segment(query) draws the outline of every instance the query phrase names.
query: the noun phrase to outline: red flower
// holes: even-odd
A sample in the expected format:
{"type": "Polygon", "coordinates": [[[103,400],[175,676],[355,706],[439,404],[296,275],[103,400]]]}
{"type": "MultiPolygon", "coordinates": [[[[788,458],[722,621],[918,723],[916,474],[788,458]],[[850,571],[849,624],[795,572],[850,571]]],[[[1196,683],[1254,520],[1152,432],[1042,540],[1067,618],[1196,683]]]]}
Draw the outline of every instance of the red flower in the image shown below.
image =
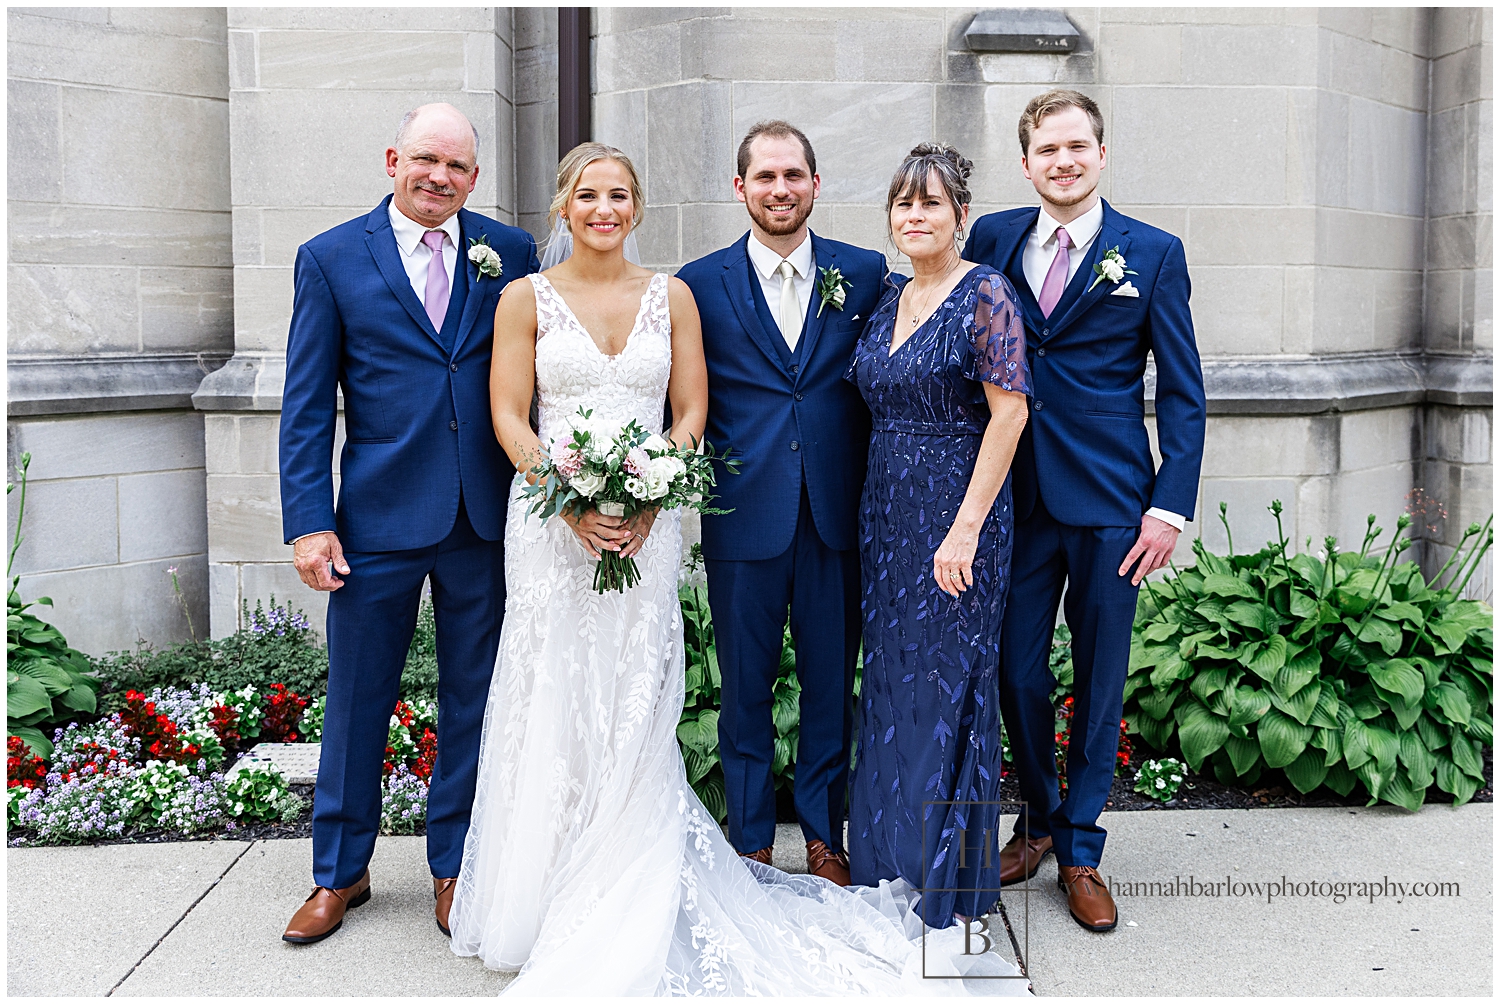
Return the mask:
{"type": "Polygon", "coordinates": [[[22,787],[30,791],[46,779],[46,762],[41,758],[29,754],[29,747],[19,737],[9,737],[7,743],[7,760],[8,788],[22,787]]]}
{"type": "Polygon", "coordinates": [[[276,683],[270,685],[262,717],[261,734],[262,742],[297,742],[300,738],[297,728],[309,703],[308,699],[289,690],[284,684],[276,683]]]}
{"type": "Polygon", "coordinates": [[[430,782],[434,770],[437,753],[437,736],[431,728],[424,728],[423,733],[417,743],[417,759],[412,768],[412,773],[423,780],[430,782]]]}

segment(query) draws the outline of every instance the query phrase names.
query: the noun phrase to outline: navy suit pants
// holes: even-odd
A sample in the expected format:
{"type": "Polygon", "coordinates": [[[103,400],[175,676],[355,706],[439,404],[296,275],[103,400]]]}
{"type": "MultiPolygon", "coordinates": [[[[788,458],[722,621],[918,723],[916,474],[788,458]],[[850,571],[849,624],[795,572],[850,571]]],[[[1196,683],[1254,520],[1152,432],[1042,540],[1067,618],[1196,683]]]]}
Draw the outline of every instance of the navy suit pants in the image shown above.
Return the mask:
{"type": "Polygon", "coordinates": [[[458,876],[474,796],[483,719],[500,636],[505,602],[503,542],[483,540],[473,529],[461,499],[456,523],[446,539],[431,547],[383,552],[345,552],[349,568],[342,587],[330,594],[327,621],[329,685],[313,817],[314,882],[321,887],[344,888],[355,883],[369,863],[380,823],[383,771],[389,724],[415,625],[424,581],[431,578],[439,672],[438,752],[426,807],[428,861],[434,877],[458,876]]]}
{"type": "Polygon", "coordinates": [[[1138,588],[1116,573],[1139,534],[1139,527],[1076,527],[1056,522],[1039,499],[1031,515],[1016,524],[1010,598],[1002,627],[1000,703],[1024,800],[1030,809],[1017,818],[1016,834],[1029,829],[1031,838],[1051,835],[1059,865],[1099,866],[1107,832],[1096,822],[1112,786],[1138,588]],[[1073,639],[1074,705],[1067,763],[1068,797],[1060,798],[1055,758],[1055,717],[1050,695],[1056,683],[1048,664],[1059,598],[1073,639]]]}
{"type": "Polygon", "coordinates": [[[818,535],[804,486],[793,543],[780,556],[760,561],[706,560],[705,567],[722,681],[719,737],[727,800],[730,843],[742,854],[772,846],[775,834],[773,686],[778,674],[788,608],[800,688],[800,721],[793,797],[805,840],[822,840],[833,850],[842,850],[852,726],[852,685],[860,638],[860,570],[857,548],[845,551],[830,549],[818,535]]]}

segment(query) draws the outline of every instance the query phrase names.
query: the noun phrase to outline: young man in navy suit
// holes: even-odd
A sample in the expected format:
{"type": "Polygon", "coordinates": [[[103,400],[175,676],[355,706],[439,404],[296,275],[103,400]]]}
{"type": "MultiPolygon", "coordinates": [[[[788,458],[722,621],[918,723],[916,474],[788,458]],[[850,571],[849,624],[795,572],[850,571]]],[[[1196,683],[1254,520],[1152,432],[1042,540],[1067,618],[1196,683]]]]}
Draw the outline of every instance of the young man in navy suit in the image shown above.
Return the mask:
{"type": "Polygon", "coordinates": [[[314,943],[337,931],[348,908],[361,905],[371,895],[368,867],[380,821],[382,772],[388,729],[425,579],[431,579],[437,629],[439,684],[438,752],[427,803],[427,845],[439,927],[445,932],[473,801],[483,716],[505,609],[503,539],[512,468],[496,439],[490,415],[489,380],[495,306],[504,284],[538,269],[534,240],[525,232],[461,208],[478,178],[477,135],[468,120],[451,105],[435,104],[408,113],[385,160],[395,191],[371,212],[308,240],[297,252],[280,435],[281,494],[285,539],[294,546],[294,564],[306,585],[328,593],[329,682],[313,820],[313,891],[286,928],[284,941],[314,943]],[[331,463],[341,387],[346,434],[337,507],[331,463]],[[494,251],[473,263],[466,252],[478,240],[494,251]]]}
{"type": "Polygon", "coordinates": [[[1205,428],[1205,396],[1189,306],[1189,282],[1182,242],[1176,237],[1116,212],[1095,191],[1106,162],[1102,116],[1095,102],[1077,91],[1057,90],[1034,97],[1019,120],[1023,170],[1043,205],[988,215],[974,223],[965,256],[1000,269],[1011,279],[1022,301],[1034,390],[1031,416],[1013,465],[1016,514],[1012,591],[1002,630],[1001,706],[1028,809],[1001,855],[1001,884],[1029,879],[1047,854],[1054,853],[1072,917],[1088,930],[1107,931],[1117,926],[1117,909],[1098,871],[1106,834],[1097,822],[1112,783],[1138,583],[1169,560],[1184,522],[1194,515],[1205,428]],[[1075,681],[1066,799],[1060,799],[1054,753],[1053,677],[1047,665],[1057,608],[1065,586],[1064,616],[1071,629],[1075,681]],[[1162,464],[1156,469],[1145,428],[1143,378],[1148,352],[1156,361],[1155,412],[1162,464]]]}
{"type": "Polygon", "coordinates": [[[857,548],[857,511],[866,468],[870,419],[859,392],[843,378],[866,319],[877,303],[886,269],[883,254],[818,237],[806,226],[821,184],[812,147],[803,132],[783,121],[756,124],[739,147],[734,191],[750,215],[751,231],[730,246],[684,266],[677,275],[692,289],[701,316],[710,390],[706,440],[742,459],[741,473],[720,478],[718,505],[733,512],[702,518],[702,543],[722,681],[719,733],[731,841],[741,854],[769,864],[776,825],[773,765],[776,755],[772,697],[789,608],[801,693],[794,801],[807,846],[809,870],[844,886],[850,882],[842,836],[852,724],[852,682],[860,638],[860,572],[857,548]]]}

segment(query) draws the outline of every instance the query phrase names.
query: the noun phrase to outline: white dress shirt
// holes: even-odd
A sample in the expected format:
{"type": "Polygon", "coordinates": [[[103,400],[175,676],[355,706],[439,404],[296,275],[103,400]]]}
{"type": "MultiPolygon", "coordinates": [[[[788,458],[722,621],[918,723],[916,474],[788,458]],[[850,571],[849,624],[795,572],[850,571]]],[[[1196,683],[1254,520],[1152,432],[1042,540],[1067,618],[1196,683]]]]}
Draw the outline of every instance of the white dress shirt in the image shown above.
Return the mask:
{"type": "MultiPolygon", "coordinates": [[[[806,235],[802,243],[785,258],[760,242],[752,231],[747,244],[747,252],[757,275],[771,315],[774,320],[780,317],[782,279],[777,270],[784,259],[794,268],[793,287],[799,300],[800,316],[805,320],[814,286],[814,258],[810,232],[806,235]]],[[[796,336],[788,339],[789,347],[794,348],[800,333],[800,328],[796,336]]]]}
{"type": "Polygon", "coordinates": [[[1067,281],[1071,282],[1080,266],[1084,263],[1093,242],[1102,228],[1103,212],[1103,200],[1096,200],[1094,207],[1068,224],[1062,224],[1053,219],[1043,207],[1039,214],[1037,224],[1023,248],[1022,265],[1024,275],[1033,295],[1039,298],[1045,278],[1054,260],[1058,248],[1056,234],[1058,229],[1066,229],[1072,243],[1069,253],[1069,264],[1067,281]]]}
{"type": "MultiPolygon", "coordinates": [[[[1069,253],[1068,281],[1071,282],[1081,265],[1087,260],[1092,245],[1102,228],[1103,212],[1103,201],[1098,199],[1090,210],[1068,224],[1060,224],[1042,208],[1035,226],[1022,251],[1022,267],[1025,278],[1034,296],[1039,298],[1044,281],[1058,250],[1057,235],[1058,229],[1066,229],[1072,244],[1069,253]]],[[[1185,526],[1185,516],[1152,506],[1146,514],[1167,523],[1180,531],[1185,526]]]]}
{"type": "MultiPolygon", "coordinates": [[[[425,305],[428,268],[433,252],[423,241],[427,228],[409,218],[399,211],[393,199],[388,208],[390,220],[403,265],[418,300],[425,305]]],[[[443,259],[451,292],[459,254],[458,245],[461,235],[457,212],[437,228],[448,236],[443,245],[443,259]]]]}

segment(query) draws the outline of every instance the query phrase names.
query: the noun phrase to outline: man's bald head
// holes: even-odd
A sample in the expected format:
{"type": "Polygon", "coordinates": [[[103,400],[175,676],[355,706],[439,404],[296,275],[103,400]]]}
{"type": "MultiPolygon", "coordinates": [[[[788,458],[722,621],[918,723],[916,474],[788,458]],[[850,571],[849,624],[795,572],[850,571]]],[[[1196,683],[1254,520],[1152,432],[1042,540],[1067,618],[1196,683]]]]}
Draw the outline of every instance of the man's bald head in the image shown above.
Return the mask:
{"type": "Polygon", "coordinates": [[[404,150],[414,134],[433,129],[465,131],[472,137],[474,157],[477,163],[477,151],[479,140],[477,130],[462,112],[450,104],[438,102],[417,107],[406,113],[398,127],[393,148],[399,151],[404,150]]]}
{"type": "Polygon", "coordinates": [[[396,134],[395,145],[386,151],[387,172],[395,181],[393,200],[397,209],[409,218],[430,229],[438,227],[461,208],[477,180],[477,131],[462,112],[447,103],[434,103],[417,107],[405,115],[396,134]]]}

